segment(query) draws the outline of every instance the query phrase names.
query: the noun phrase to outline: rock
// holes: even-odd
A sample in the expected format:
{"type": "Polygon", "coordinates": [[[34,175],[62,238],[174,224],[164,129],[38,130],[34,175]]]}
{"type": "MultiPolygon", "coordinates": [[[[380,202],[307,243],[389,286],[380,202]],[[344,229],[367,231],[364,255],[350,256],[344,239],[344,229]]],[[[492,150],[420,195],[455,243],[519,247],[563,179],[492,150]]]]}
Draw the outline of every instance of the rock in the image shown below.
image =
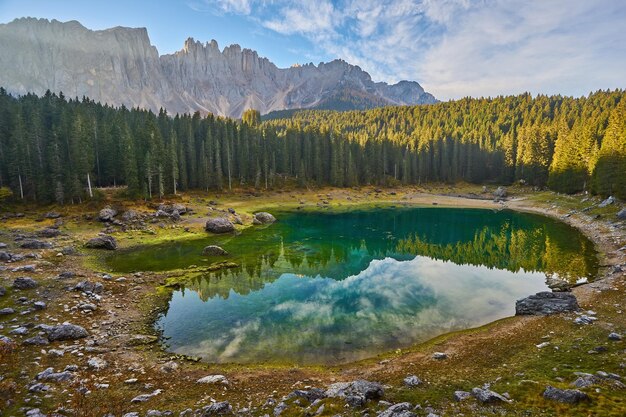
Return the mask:
{"type": "Polygon", "coordinates": [[[422,382],[417,376],[413,375],[409,376],[407,376],[403,381],[405,386],[410,387],[415,387],[421,384],[422,382]]]}
{"type": "Polygon", "coordinates": [[[2,335],[0,335],[0,343],[6,344],[10,345],[14,343],[13,339],[10,338],[6,336],[2,335]]]}
{"type": "Polygon", "coordinates": [[[347,403],[353,407],[362,406],[366,403],[367,400],[377,400],[383,397],[384,393],[384,389],[382,385],[376,382],[372,382],[364,380],[355,380],[357,381],[331,384],[327,389],[325,393],[327,397],[336,398],[344,398],[347,403]]]}
{"type": "Polygon", "coordinates": [[[85,245],[85,247],[93,249],[98,249],[113,250],[117,249],[117,242],[112,236],[104,235],[100,236],[90,239],[85,245]]]}
{"type": "Polygon", "coordinates": [[[50,390],[50,386],[47,385],[42,383],[35,383],[31,385],[30,385],[28,389],[30,393],[39,393],[44,392],[50,390]]]}
{"type": "Polygon", "coordinates": [[[89,367],[90,368],[98,371],[104,369],[108,367],[108,363],[104,359],[96,357],[94,357],[89,359],[87,363],[89,367]]]}
{"type": "Polygon", "coordinates": [[[25,413],[26,417],[47,417],[46,414],[42,413],[39,408],[34,408],[29,410],[25,413]]]}
{"type": "Polygon", "coordinates": [[[45,302],[41,301],[37,301],[33,303],[33,307],[37,310],[42,310],[46,308],[47,306],[45,302]]]}
{"type": "Polygon", "coordinates": [[[621,341],[623,336],[615,332],[611,332],[608,336],[608,339],[614,341],[621,341]]]}
{"type": "Polygon", "coordinates": [[[47,213],[46,213],[44,217],[50,219],[56,219],[61,217],[61,214],[55,211],[51,211],[47,213]]]}
{"type": "Polygon", "coordinates": [[[254,218],[262,224],[268,224],[272,223],[276,221],[276,219],[272,214],[265,212],[259,212],[254,214],[254,218]]]}
{"type": "Polygon", "coordinates": [[[27,335],[29,331],[28,328],[21,326],[9,331],[10,336],[11,335],[17,335],[22,336],[27,335]]]}
{"type": "Polygon", "coordinates": [[[51,367],[36,375],[36,380],[45,381],[52,381],[57,382],[68,381],[74,378],[74,376],[71,372],[67,371],[59,372],[54,372],[54,369],[51,367]]]}
{"type": "Polygon", "coordinates": [[[592,324],[595,320],[596,322],[597,318],[592,316],[588,316],[583,314],[576,318],[574,321],[575,324],[585,325],[592,324]]]}
{"type": "Polygon", "coordinates": [[[52,341],[56,341],[75,340],[87,337],[89,336],[88,332],[84,328],[80,326],[69,323],[63,323],[65,324],[57,325],[52,327],[48,334],[48,340],[52,342],[52,341]]]}
{"type": "Polygon", "coordinates": [[[202,408],[202,412],[201,416],[206,417],[217,415],[229,414],[232,413],[232,407],[228,401],[221,402],[217,402],[210,405],[202,408]]]}
{"type": "Polygon", "coordinates": [[[160,367],[161,372],[167,373],[171,373],[177,371],[179,368],[179,364],[173,361],[169,361],[164,364],[160,367]]]}
{"type": "Polygon", "coordinates": [[[85,293],[100,294],[104,289],[103,285],[100,283],[94,283],[87,280],[79,282],[76,286],[73,287],[73,291],[79,291],[85,293]]]}
{"type": "Polygon", "coordinates": [[[154,343],[158,341],[158,337],[150,335],[143,335],[137,334],[139,335],[133,335],[126,343],[127,346],[137,346],[150,344],[154,343]]]}
{"type": "Polygon", "coordinates": [[[12,308],[6,307],[8,308],[4,308],[0,309],[0,316],[14,314],[15,312],[16,311],[12,308]]]}
{"type": "Polygon", "coordinates": [[[210,245],[203,248],[202,254],[206,256],[224,256],[229,255],[227,254],[229,253],[219,246],[214,245],[210,245]]]}
{"type": "Polygon", "coordinates": [[[61,233],[58,229],[50,228],[45,228],[36,233],[38,236],[46,238],[51,238],[59,236],[61,233]]]}
{"type": "Polygon", "coordinates": [[[564,403],[571,404],[575,404],[583,401],[587,401],[590,399],[588,395],[580,390],[574,389],[561,389],[555,388],[551,386],[547,386],[543,393],[543,397],[548,400],[564,403]]]}
{"type": "Polygon", "coordinates": [[[507,197],[507,191],[504,187],[500,186],[493,192],[494,197],[502,199],[503,198],[507,197]]]}
{"type": "Polygon", "coordinates": [[[0,296],[4,296],[6,294],[6,290],[5,288],[0,286],[0,296]]]}
{"type": "Polygon", "coordinates": [[[578,377],[571,385],[577,388],[585,388],[595,384],[597,384],[602,380],[594,375],[580,372],[575,373],[578,377]]]}
{"type": "Polygon", "coordinates": [[[615,199],[613,196],[609,196],[608,198],[601,202],[598,206],[599,208],[603,208],[613,204],[615,203],[615,199]]]}
{"type": "Polygon", "coordinates": [[[161,393],[161,389],[158,389],[148,394],[142,394],[135,397],[131,400],[131,403],[139,403],[148,401],[151,398],[161,393]]]}
{"type": "Polygon", "coordinates": [[[406,402],[402,403],[394,404],[382,412],[376,415],[379,417],[414,417],[418,415],[411,411],[413,407],[410,403],[406,402]]]}
{"type": "Polygon", "coordinates": [[[495,392],[488,389],[474,388],[471,391],[471,395],[475,397],[479,401],[483,403],[506,402],[510,401],[503,396],[495,392]]]}
{"type": "Polygon", "coordinates": [[[228,385],[229,383],[228,379],[223,375],[209,375],[204,377],[197,380],[196,382],[202,384],[221,384],[228,385]]]}
{"type": "Polygon", "coordinates": [[[435,352],[432,356],[433,359],[439,360],[443,360],[448,358],[447,354],[445,353],[439,352],[435,352]]]}
{"type": "Polygon", "coordinates": [[[21,243],[20,247],[26,249],[50,249],[53,247],[52,246],[49,242],[45,242],[37,240],[28,240],[21,243]]]}
{"type": "Polygon", "coordinates": [[[136,220],[140,218],[140,216],[138,212],[134,210],[131,210],[133,209],[125,211],[122,215],[122,220],[126,222],[131,222],[136,220]]]}
{"type": "Polygon", "coordinates": [[[118,213],[117,212],[117,211],[109,206],[108,206],[100,210],[98,218],[101,222],[111,222],[118,213]]]}
{"type": "Polygon", "coordinates": [[[67,246],[69,247],[64,247],[61,251],[62,254],[68,256],[77,254],[77,250],[73,247],[71,246],[67,246]]]}
{"type": "Polygon", "coordinates": [[[626,208],[622,208],[617,214],[618,219],[622,220],[626,220],[626,208]]]}
{"type": "Polygon", "coordinates": [[[565,292],[541,292],[523,299],[516,301],[516,315],[547,315],[565,312],[575,311],[579,310],[579,306],[577,302],[576,298],[573,294],[565,292]]]}
{"type": "Polygon", "coordinates": [[[320,400],[326,398],[326,394],[324,390],[317,388],[313,388],[306,390],[296,390],[290,393],[287,397],[288,400],[292,398],[297,397],[305,398],[308,402],[312,403],[317,400],[320,400]]]}
{"type": "Polygon", "coordinates": [[[8,262],[12,260],[12,255],[9,253],[5,251],[0,251],[0,262],[8,262]]]}
{"type": "Polygon", "coordinates": [[[219,218],[214,218],[210,219],[206,222],[205,229],[206,231],[214,233],[223,233],[234,232],[235,228],[232,222],[227,219],[222,217],[217,217],[219,218]]]}
{"type": "Polygon", "coordinates": [[[25,345],[30,345],[39,346],[48,345],[49,343],[48,339],[42,336],[38,335],[31,338],[29,338],[23,341],[24,346],[25,345]]]}
{"type": "Polygon", "coordinates": [[[455,401],[460,402],[465,400],[468,399],[471,395],[469,392],[460,390],[456,390],[458,391],[454,391],[453,397],[455,401]]]}
{"type": "Polygon", "coordinates": [[[262,224],[258,219],[254,218],[252,220],[252,224],[255,225],[262,225],[262,224]]]}
{"type": "Polygon", "coordinates": [[[286,403],[285,402],[281,402],[274,408],[273,413],[273,415],[276,417],[281,415],[288,407],[286,403]]]}
{"type": "Polygon", "coordinates": [[[38,285],[36,281],[29,277],[19,277],[21,278],[16,278],[13,283],[13,288],[21,290],[32,289],[37,287],[38,285]]]}

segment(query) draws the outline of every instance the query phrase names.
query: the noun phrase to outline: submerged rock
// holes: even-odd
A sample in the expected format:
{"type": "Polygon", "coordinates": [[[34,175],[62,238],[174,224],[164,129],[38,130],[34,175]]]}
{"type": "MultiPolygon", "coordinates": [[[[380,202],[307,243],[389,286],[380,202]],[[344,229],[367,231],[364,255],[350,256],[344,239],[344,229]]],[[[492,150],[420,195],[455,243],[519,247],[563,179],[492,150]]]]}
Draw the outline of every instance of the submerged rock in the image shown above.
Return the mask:
{"type": "Polygon", "coordinates": [[[205,226],[205,230],[212,233],[226,233],[235,231],[235,228],[232,222],[226,218],[222,217],[214,218],[208,220],[205,226]]]}
{"type": "Polygon", "coordinates": [[[523,299],[516,301],[516,315],[547,315],[565,312],[577,311],[579,308],[576,297],[572,294],[567,292],[541,292],[523,299]]]}
{"type": "Polygon", "coordinates": [[[259,212],[254,214],[254,218],[259,222],[262,224],[268,224],[272,223],[276,221],[276,219],[272,214],[265,212],[259,212]]]}
{"type": "Polygon", "coordinates": [[[210,245],[203,248],[202,254],[206,256],[222,256],[229,255],[227,254],[229,253],[219,246],[215,245],[210,245]]]}
{"type": "Polygon", "coordinates": [[[93,249],[98,249],[113,250],[117,249],[117,242],[112,236],[104,235],[105,236],[100,236],[90,239],[85,245],[85,247],[93,249]]]}
{"type": "Polygon", "coordinates": [[[584,401],[588,401],[590,399],[588,395],[580,390],[574,389],[559,389],[551,386],[547,386],[543,393],[543,397],[548,400],[559,402],[563,403],[574,404],[584,401]]]}

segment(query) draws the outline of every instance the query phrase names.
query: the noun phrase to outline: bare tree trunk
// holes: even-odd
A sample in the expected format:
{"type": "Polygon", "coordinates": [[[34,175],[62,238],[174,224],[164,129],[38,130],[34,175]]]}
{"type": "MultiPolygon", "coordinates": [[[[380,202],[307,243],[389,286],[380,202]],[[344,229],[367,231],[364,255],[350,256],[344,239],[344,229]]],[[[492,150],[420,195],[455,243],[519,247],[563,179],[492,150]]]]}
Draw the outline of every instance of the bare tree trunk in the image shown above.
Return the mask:
{"type": "Polygon", "coordinates": [[[18,177],[20,189],[20,194],[22,201],[24,198],[23,185],[22,183],[21,174],[18,174],[18,177]]]}
{"type": "Polygon", "coordinates": [[[87,177],[88,187],[90,198],[93,198],[92,187],[90,179],[90,177],[89,173],[87,173],[87,177]]]}

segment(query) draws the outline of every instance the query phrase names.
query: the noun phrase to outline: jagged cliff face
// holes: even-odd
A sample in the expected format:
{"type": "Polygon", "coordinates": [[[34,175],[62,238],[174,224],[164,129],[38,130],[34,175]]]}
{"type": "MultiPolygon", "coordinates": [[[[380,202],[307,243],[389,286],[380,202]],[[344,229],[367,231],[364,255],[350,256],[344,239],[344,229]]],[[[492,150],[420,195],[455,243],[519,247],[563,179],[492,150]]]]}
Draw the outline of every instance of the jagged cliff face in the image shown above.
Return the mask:
{"type": "Polygon", "coordinates": [[[239,118],[245,109],[253,108],[265,113],[277,110],[300,108],[364,108],[384,105],[425,104],[437,101],[416,82],[402,81],[394,85],[373,82],[368,73],[341,60],[282,69],[251,50],[233,44],[221,51],[215,41],[203,44],[188,38],[182,50],[170,55],[159,55],[155,47],[151,45],[146,29],[118,27],[100,31],[91,31],[74,21],[63,23],[53,20],[23,18],[0,26],[0,86],[15,94],[61,92],[70,97],[86,97],[113,105],[148,108],[157,111],[162,107],[173,113],[193,112],[198,111],[239,118]]]}

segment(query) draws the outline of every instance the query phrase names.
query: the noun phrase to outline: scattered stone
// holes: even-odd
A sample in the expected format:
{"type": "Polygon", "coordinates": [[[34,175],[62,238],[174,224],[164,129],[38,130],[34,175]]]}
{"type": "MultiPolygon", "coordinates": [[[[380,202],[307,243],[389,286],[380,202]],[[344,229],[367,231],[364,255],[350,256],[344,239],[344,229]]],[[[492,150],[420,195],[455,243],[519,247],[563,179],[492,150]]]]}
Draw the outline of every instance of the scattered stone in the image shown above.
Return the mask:
{"type": "Polygon", "coordinates": [[[104,208],[99,212],[99,214],[98,219],[102,222],[109,222],[113,221],[113,218],[118,214],[117,211],[109,206],[108,206],[104,208]]]}
{"type": "Polygon", "coordinates": [[[62,254],[66,256],[75,255],[77,254],[77,250],[72,246],[67,246],[69,247],[64,247],[61,251],[62,254]]]}
{"type": "Polygon", "coordinates": [[[405,386],[412,388],[413,387],[419,386],[422,382],[417,376],[413,375],[409,376],[407,376],[403,381],[405,386]]]}
{"type": "Polygon", "coordinates": [[[0,296],[4,296],[6,294],[6,290],[5,288],[0,286],[0,296]]]}
{"type": "Polygon", "coordinates": [[[541,343],[536,345],[537,348],[541,349],[546,347],[550,345],[550,342],[543,342],[541,343]]]}
{"type": "Polygon", "coordinates": [[[28,328],[21,326],[11,330],[9,333],[11,335],[16,335],[23,336],[27,334],[28,334],[29,331],[28,328]]]}
{"type": "Polygon", "coordinates": [[[608,198],[601,202],[598,206],[599,208],[603,208],[615,203],[615,199],[613,196],[609,196],[608,198]]]}
{"type": "Polygon", "coordinates": [[[50,386],[47,385],[42,383],[35,383],[31,385],[30,385],[28,389],[30,393],[39,393],[44,392],[50,390],[50,386]]]}
{"type": "Polygon", "coordinates": [[[592,316],[584,315],[584,314],[574,319],[574,324],[587,325],[592,324],[593,322],[597,320],[597,318],[592,316]]]}
{"type": "Polygon", "coordinates": [[[618,219],[625,220],[626,220],[626,208],[622,208],[617,214],[618,219]]]}
{"type": "Polygon", "coordinates": [[[224,401],[222,402],[217,402],[210,405],[202,408],[202,416],[207,417],[217,415],[229,414],[232,413],[232,407],[228,401],[224,401]]]}
{"type": "Polygon", "coordinates": [[[308,402],[312,403],[316,401],[316,400],[320,400],[326,398],[326,394],[324,390],[317,388],[313,388],[306,390],[296,390],[290,393],[287,397],[288,400],[292,398],[297,397],[305,398],[308,402]]]}
{"type": "Polygon", "coordinates": [[[197,383],[204,384],[221,384],[228,385],[229,383],[228,379],[223,375],[209,375],[204,377],[197,380],[197,383]]]}
{"type": "Polygon", "coordinates": [[[0,335],[0,343],[6,344],[10,345],[14,343],[13,339],[10,338],[6,336],[2,335],[0,335]]]}
{"type": "Polygon", "coordinates": [[[84,293],[99,294],[105,289],[101,283],[94,283],[86,280],[80,282],[73,287],[73,291],[79,291],[84,293]]]}
{"type": "Polygon", "coordinates": [[[56,219],[61,217],[61,214],[55,211],[51,211],[47,213],[46,213],[44,217],[50,219],[56,219]]]}
{"type": "Polygon", "coordinates": [[[86,242],[85,247],[94,249],[98,249],[113,250],[117,249],[117,242],[112,236],[104,235],[103,236],[99,236],[91,239],[86,242]]]}
{"type": "Polygon", "coordinates": [[[52,228],[45,228],[36,233],[38,236],[46,238],[52,238],[61,235],[61,233],[58,229],[52,228]]]}
{"type": "Polygon", "coordinates": [[[89,359],[87,363],[90,368],[98,371],[104,369],[108,367],[108,363],[104,359],[96,357],[94,357],[89,359]]]}
{"type": "Polygon", "coordinates": [[[158,389],[148,394],[142,394],[135,397],[131,400],[131,403],[139,403],[148,401],[150,399],[155,396],[160,394],[162,390],[158,389]]]}
{"type": "Polygon", "coordinates": [[[9,307],[0,309],[0,316],[4,315],[8,315],[16,313],[14,312],[16,311],[12,308],[7,308],[9,307]]]}
{"type": "Polygon", "coordinates": [[[29,277],[19,277],[21,278],[16,278],[13,283],[13,288],[21,290],[32,289],[37,287],[38,285],[36,281],[29,277]]]}
{"type": "Polygon", "coordinates": [[[376,416],[380,417],[414,417],[418,415],[411,411],[413,407],[409,402],[403,402],[405,403],[400,403],[392,405],[388,408],[376,416]]]}
{"type": "Polygon", "coordinates": [[[435,352],[432,356],[433,359],[438,360],[443,360],[448,358],[448,356],[446,353],[440,352],[435,352]]]}
{"type": "Polygon", "coordinates": [[[286,403],[285,402],[281,402],[274,408],[273,413],[273,415],[276,417],[281,415],[288,407],[286,403]]]}
{"type": "Polygon", "coordinates": [[[259,212],[254,214],[254,218],[262,224],[268,224],[273,223],[277,220],[276,219],[272,214],[265,212],[259,212]]]}
{"type": "Polygon", "coordinates": [[[471,390],[471,395],[475,397],[479,401],[483,403],[505,402],[509,402],[509,400],[503,396],[495,392],[488,389],[482,389],[476,387],[471,390]]]}
{"type": "Polygon", "coordinates": [[[41,301],[38,301],[34,302],[33,306],[35,309],[36,310],[42,310],[46,308],[47,306],[45,302],[41,301]]]}
{"type": "Polygon", "coordinates": [[[57,382],[68,381],[74,378],[74,375],[69,371],[58,372],[54,372],[54,369],[51,367],[36,375],[36,380],[45,381],[53,381],[57,382]]]}
{"type": "Polygon", "coordinates": [[[608,336],[608,339],[614,341],[621,341],[623,336],[615,332],[611,332],[608,336]]]}
{"type": "Polygon", "coordinates": [[[598,383],[602,380],[594,375],[580,372],[581,373],[575,373],[578,377],[571,385],[577,388],[585,388],[598,383]]]}
{"type": "Polygon", "coordinates": [[[12,260],[12,255],[9,253],[5,251],[0,251],[0,261],[3,262],[8,262],[12,260]]]}
{"type": "Polygon", "coordinates": [[[80,326],[69,323],[65,323],[60,325],[54,326],[51,329],[48,334],[48,340],[52,342],[53,341],[76,340],[90,336],[84,328],[80,326]]]}
{"type": "Polygon", "coordinates": [[[455,401],[459,402],[463,401],[467,399],[471,396],[470,392],[459,390],[455,391],[454,392],[453,397],[455,401]]]}
{"type": "Polygon", "coordinates": [[[494,197],[497,199],[502,199],[506,197],[507,197],[508,194],[506,188],[499,186],[493,193],[494,197]]]}
{"type": "Polygon", "coordinates": [[[134,346],[145,345],[155,343],[158,339],[158,337],[150,335],[146,335],[136,334],[138,335],[133,335],[126,343],[127,346],[134,346]]]}
{"type": "Polygon", "coordinates": [[[133,209],[125,211],[122,215],[122,220],[126,222],[131,222],[136,220],[140,218],[140,217],[139,213],[134,210],[131,210],[133,209]]]}
{"type": "Polygon", "coordinates": [[[384,393],[384,389],[382,385],[376,382],[372,382],[364,380],[355,380],[357,381],[330,384],[325,393],[327,397],[336,398],[344,398],[349,405],[353,407],[363,406],[367,400],[377,400],[383,397],[384,393]]]}
{"type": "Polygon", "coordinates": [[[579,310],[579,306],[577,302],[576,298],[573,294],[565,292],[540,292],[526,298],[516,301],[516,315],[547,315],[565,312],[575,311],[579,310]]]}
{"type": "Polygon", "coordinates": [[[52,248],[52,244],[48,242],[38,241],[40,240],[28,240],[23,242],[20,246],[21,248],[28,249],[50,249],[52,248]]]}
{"type": "Polygon", "coordinates": [[[235,228],[232,222],[227,219],[223,217],[219,217],[217,218],[213,218],[208,220],[205,226],[205,230],[212,233],[226,233],[235,231],[235,228]]]}
{"type": "Polygon", "coordinates": [[[215,245],[210,245],[203,248],[202,254],[206,256],[224,256],[229,255],[227,254],[229,253],[219,246],[215,245]]]}
{"type": "Polygon", "coordinates": [[[44,415],[38,408],[34,408],[29,410],[25,413],[26,417],[47,417],[45,413],[44,415]]]}
{"type": "Polygon", "coordinates": [[[173,361],[169,361],[161,366],[160,368],[161,372],[167,373],[171,373],[177,371],[179,367],[178,363],[177,363],[173,361]]]}
{"type": "Polygon", "coordinates": [[[580,390],[574,389],[559,389],[551,386],[547,386],[543,393],[543,397],[548,400],[559,402],[563,403],[574,404],[584,401],[588,401],[590,399],[588,395],[580,390]]]}

